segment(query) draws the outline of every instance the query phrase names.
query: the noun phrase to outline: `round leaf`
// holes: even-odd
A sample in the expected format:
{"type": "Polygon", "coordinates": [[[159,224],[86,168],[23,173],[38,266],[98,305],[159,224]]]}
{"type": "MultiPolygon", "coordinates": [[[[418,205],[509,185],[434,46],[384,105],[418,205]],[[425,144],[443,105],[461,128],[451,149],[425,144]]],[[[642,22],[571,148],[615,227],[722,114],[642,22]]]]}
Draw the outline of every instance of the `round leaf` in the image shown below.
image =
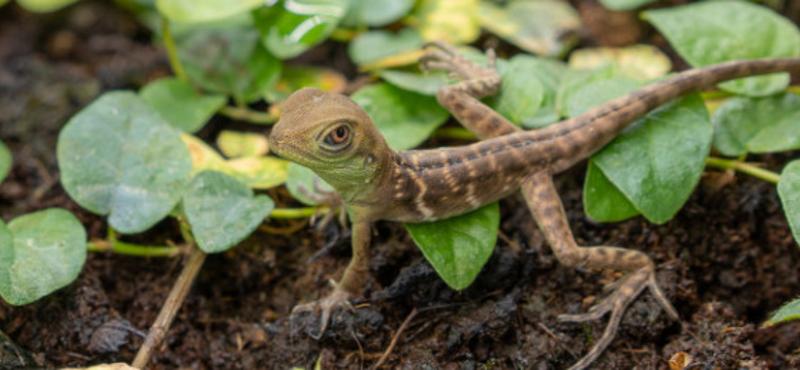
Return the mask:
{"type": "Polygon", "coordinates": [[[499,208],[497,203],[493,203],[477,210],[458,216],[434,222],[420,223],[408,223],[404,224],[406,228],[426,258],[444,281],[453,289],[460,290],[467,288],[474,280],[491,255],[496,242],[499,225],[499,208]]]}
{"type": "Polygon", "coordinates": [[[288,174],[286,186],[292,197],[305,204],[311,206],[320,204],[315,198],[320,198],[325,197],[325,194],[320,194],[320,191],[327,192],[332,192],[336,190],[316,175],[312,170],[292,162],[288,169],[288,174]]]}
{"type": "Polygon", "coordinates": [[[257,226],[269,215],[274,208],[274,202],[268,197],[263,195],[253,196],[253,192],[246,186],[230,176],[214,171],[204,171],[196,176],[188,187],[183,199],[184,210],[199,248],[207,253],[216,253],[224,251],[236,245],[254,231],[257,226]]]}
{"type": "Polygon", "coordinates": [[[10,150],[0,141],[0,184],[6,177],[11,170],[12,162],[12,156],[10,150]]]}
{"type": "Polygon", "coordinates": [[[406,28],[395,34],[387,31],[377,30],[362,33],[352,40],[348,46],[348,54],[353,62],[360,66],[378,61],[382,59],[404,53],[410,51],[415,51],[420,49],[424,45],[424,41],[421,36],[416,30],[406,28]]]}
{"type": "Polygon", "coordinates": [[[793,149],[800,146],[800,96],[793,94],[782,94],[776,96],[757,98],[736,97],[729,99],[715,111],[712,119],[714,124],[714,147],[726,156],[737,156],[750,152],[760,153],[767,152],[775,152],[793,149]]]}
{"type": "Polygon", "coordinates": [[[655,223],[663,223],[670,219],[681,207],[693,190],[700,178],[710,146],[712,131],[712,127],[702,100],[697,94],[692,94],[652,111],[638,124],[624,132],[611,143],[593,157],[593,161],[603,173],[648,220],[655,223]]]}
{"type": "Polygon", "coordinates": [[[248,157],[254,157],[263,155],[267,153],[269,149],[267,138],[263,134],[223,130],[217,138],[217,145],[222,153],[229,158],[248,157]]]}
{"type": "Polygon", "coordinates": [[[134,233],[144,231],[167,215],[180,199],[191,170],[191,159],[177,132],[133,92],[112,92],[105,94],[73,117],[60,133],[57,148],[57,154],[63,186],[69,195],[83,207],[95,213],[109,216],[109,224],[118,231],[125,233],[134,233]]]}
{"type": "Polygon", "coordinates": [[[480,33],[480,27],[476,15],[478,8],[478,0],[429,0],[421,3],[415,15],[419,22],[419,32],[426,41],[444,41],[454,44],[466,44],[475,41],[480,33]]]}
{"type": "MultiPolygon", "coordinates": [[[[644,17],[649,21],[665,36],[681,57],[694,67],[698,67],[726,61],[742,59],[791,57],[800,56],[800,32],[791,22],[765,7],[744,2],[734,1],[709,1],[682,6],[644,12],[644,17]]],[[[789,84],[789,73],[782,73],[766,76],[745,78],[720,84],[721,89],[753,96],[769,95],[782,90],[789,84]]]]}
{"type": "Polygon", "coordinates": [[[777,187],[779,196],[791,228],[795,241],[800,241],[800,160],[796,160],[789,163],[783,170],[777,187]]]}
{"type": "Polygon", "coordinates": [[[250,28],[233,27],[231,28],[208,28],[196,29],[178,42],[178,54],[190,79],[198,85],[207,90],[233,96],[239,102],[246,103],[259,99],[278,80],[281,69],[280,61],[268,53],[260,43],[258,33],[250,28]]]}
{"type": "Polygon", "coordinates": [[[478,17],[482,26],[504,39],[522,49],[537,55],[559,57],[565,54],[577,41],[573,35],[581,26],[580,19],[576,11],[567,2],[555,0],[541,0],[539,1],[517,1],[511,2],[504,8],[498,7],[487,1],[481,2],[478,17]]]}
{"type": "Polygon", "coordinates": [[[172,126],[185,132],[191,133],[198,130],[221,108],[226,104],[227,98],[222,95],[212,95],[199,93],[188,83],[175,78],[162,78],[145,86],[140,90],[139,95],[172,126]]]}
{"type": "Polygon", "coordinates": [[[586,175],[583,194],[583,199],[585,211],[588,216],[596,221],[607,222],[614,222],[624,220],[639,214],[635,207],[628,200],[606,177],[598,167],[594,164],[594,160],[590,159],[586,175]]]}
{"type": "Polygon", "coordinates": [[[86,259],[86,233],[81,223],[68,211],[55,208],[21,216],[9,223],[7,227],[0,220],[0,286],[0,295],[10,304],[21,305],[33,302],[69,284],[76,279],[86,259]]]}
{"type": "Polygon", "coordinates": [[[414,5],[415,0],[350,0],[350,7],[346,17],[343,22],[348,25],[357,26],[363,25],[377,27],[392,23],[408,13],[414,5]]]}
{"type": "Polygon", "coordinates": [[[335,28],[347,12],[348,0],[287,0],[267,8],[260,9],[254,13],[255,24],[262,34],[263,43],[272,54],[282,59],[290,58],[298,55],[313,46],[325,40],[335,28]]]}
{"type": "Polygon", "coordinates": [[[435,97],[422,95],[400,89],[385,83],[364,86],[350,97],[367,112],[383,135],[390,147],[396,150],[403,150],[412,148],[422,143],[437,128],[445,122],[448,117],[448,112],[438,104],[435,97]]]}
{"type": "Polygon", "coordinates": [[[160,14],[173,21],[188,22],[197,22],[218,20],[230,17],[240,13],[246,12],[256,8],[264,4],[264,0],[228,0],[224,1],[212,0],[156,0],[156,6],[160,14]]]}
{"type": "Polygon", "coordinates": [[[501,74],[503,82],[497,94],[489,99],[489,105],[513,123],[519,125],[524,122],[529,123],[537,118],[537,114],[545,99],[545,88],[540,81],[538,71],[540,64],[537,59],[529,57],[516,57],[510,61],[506,67],[502,69],[501,74]]]}

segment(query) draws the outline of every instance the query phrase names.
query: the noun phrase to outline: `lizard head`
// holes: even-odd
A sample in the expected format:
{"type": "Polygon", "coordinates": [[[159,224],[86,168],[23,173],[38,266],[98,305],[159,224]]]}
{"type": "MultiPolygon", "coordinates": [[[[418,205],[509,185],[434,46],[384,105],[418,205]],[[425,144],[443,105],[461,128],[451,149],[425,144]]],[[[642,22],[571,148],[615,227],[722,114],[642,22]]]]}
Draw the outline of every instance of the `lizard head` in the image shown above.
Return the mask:
{"type": "Polygon", "coordinates": [[[279,156],[309,168],[336,189],[345,200],[351,200],[365,193],[379,177],[391,152],[385,141],[365,111],[354,102],[343,95],[328,93],[312,88],[304,88],[291,95],[283,105],[281,117],[273,128],[269,138],[270,150],[279,156]]]}

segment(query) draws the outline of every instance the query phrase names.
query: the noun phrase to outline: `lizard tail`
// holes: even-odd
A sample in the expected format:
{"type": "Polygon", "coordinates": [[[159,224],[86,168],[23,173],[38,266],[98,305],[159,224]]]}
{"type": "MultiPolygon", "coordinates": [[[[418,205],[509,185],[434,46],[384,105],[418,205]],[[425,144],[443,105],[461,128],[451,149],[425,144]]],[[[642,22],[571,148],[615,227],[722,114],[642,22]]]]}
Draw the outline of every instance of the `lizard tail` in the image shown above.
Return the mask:
{"type": "Polygon", "coordinates": [[[789,59],[763,59],[734,61],[688,70],[636,90],[570,119],[537,131],[529,132],[530,138],[546,146],[557,146],[553,148],[544,148],[546,152],[555,154],[553,160],[553,172],[560,172],[576,162],[588,157],[602,148],[633,122],[642,117],[648,112],[669,101],[688,93],[725,81],[743,77],[780,72],[793,72],[800,71],[800,58],[789,59]]]}

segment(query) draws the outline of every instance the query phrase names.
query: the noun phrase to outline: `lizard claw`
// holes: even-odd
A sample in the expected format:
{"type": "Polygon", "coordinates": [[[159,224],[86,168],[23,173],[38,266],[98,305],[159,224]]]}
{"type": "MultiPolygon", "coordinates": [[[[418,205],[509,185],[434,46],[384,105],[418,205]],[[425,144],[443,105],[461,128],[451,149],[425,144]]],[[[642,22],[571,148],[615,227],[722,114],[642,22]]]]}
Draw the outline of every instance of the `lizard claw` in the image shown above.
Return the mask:
{"type": "Polygon", "coordinates": [[[614,290],[611,294],[592,307],[585,314],[565,314],[557,316],[560,322],[584,322],[598,319],[611,311],[611,316],[601,337],[595,343],[589,353],[569,369],[583,369],[596,360],[611,343],[617,331],[624,313],[629,304],[646,288],[650,288],[651,292],[658,302],[672,319],[679,320],[677,312],[657,284],[654,270],[650,267],[645,267],[624,277],[613,285],[614,290]]]}
{"type": "Polygon", "coordinates": [[[293,308],[290,315],[290,320],[302,312],[314,312],[321,311],[320,318],[320,328],[318,334],[308,334],[316,340],[320,340],[326,330],[332,314],[337,307],[343,307],[351,311],[355,311],[352,305],[349,301],[351,294],[339,288],[335,282],[331,279],[330,283],[334,286],[334,291],[326,297],[319,300],[298,305],[293,308]]]}

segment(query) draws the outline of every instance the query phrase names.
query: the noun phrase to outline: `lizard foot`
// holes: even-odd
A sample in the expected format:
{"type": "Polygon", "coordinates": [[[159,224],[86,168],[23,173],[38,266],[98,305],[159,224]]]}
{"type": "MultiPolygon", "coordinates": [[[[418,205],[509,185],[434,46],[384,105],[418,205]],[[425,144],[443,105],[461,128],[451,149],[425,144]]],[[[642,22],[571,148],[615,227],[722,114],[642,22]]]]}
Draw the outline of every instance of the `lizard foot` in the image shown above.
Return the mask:
{"type": "Polygon", "coordinates": [[[613,284],[613,292],[598,303],[590,308],[588,312],[583,314],[565,314],[558,317],[559,322],[584,322],[598,319],[610,311],[612,313],[601,338],[597,340],[587,355],[569,369],[583,369],[596,360],[611,343],[615,336],[624,313],[629,304],[646,288],[650,288],[651,292],[658,302],[672,319],[678,320],[679,318],[676,310],[666,298],[663,292],[657,284],[653,267],[648,266],[640,269],[624,277],[619,281],[613,284]]]}
{"type": "Polygon", "coordinates": [[[496,54],[492,48],[485,51],[489,61],[486,68],[480,66],[474,63],[459,53],[456,48],[446,42],[434,41],[425,45],[425,48],[433,47],[437,49],[428,51],[420,57],[419,61],[420,65],[423,70],[443,70],[451,72],[451,74],[460,79],[479,79],[487,77],[500,78],[495,69],[496,54]]]}
{"type": "Polygon", "coordinates": [[[327,327],[332,314],[337,308],[342,307],[354,311],[353,307],[349,301],[351,294],[340,288],[332,279],[330,284],[334,285],[334,291],[325,298],[315,301],[295,306],[291,311],[290,320],[302,312],[316,312],[321,311],[320,318],[320,328],[318,334],[314,335],[310,334],[311,337],[317,340],[321,338],[327,327]]]}

